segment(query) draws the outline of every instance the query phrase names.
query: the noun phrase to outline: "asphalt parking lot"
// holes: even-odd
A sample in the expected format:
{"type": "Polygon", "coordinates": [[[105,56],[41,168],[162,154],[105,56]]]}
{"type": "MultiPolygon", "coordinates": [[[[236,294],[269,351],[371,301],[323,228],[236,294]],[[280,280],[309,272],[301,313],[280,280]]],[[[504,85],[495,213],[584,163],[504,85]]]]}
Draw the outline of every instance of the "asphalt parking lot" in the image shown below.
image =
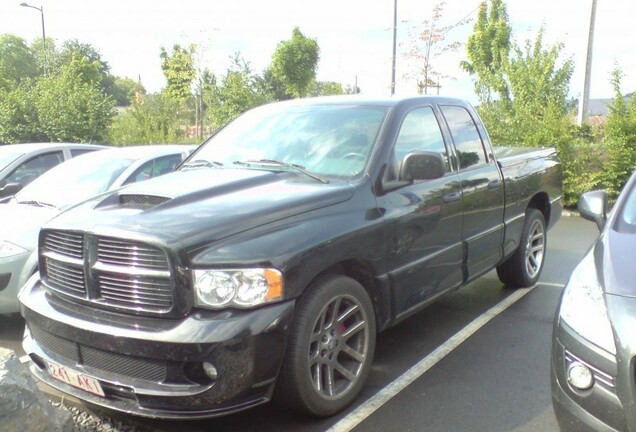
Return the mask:
{"type": "MultiPolygon", "coordinates": [[[[549,234],[547,259],[540,284],[528,290],[510,290],[503,287],[494,272],[447,296],[420,313],[379,335],[374,364],[368,383],[355,405],[341,415],[327,419],[318,419],[301,416],[270,404],[236,415],[203,421],[183,422],[129,419],[133,424],[157,431],[200,431],[221,430],[256,431],[388,431],[482,431],[487,432],[533,431],[558,432],[550,398],[549,363],[551,328],[557,302],[569,274],[597,235],[596,225],[576,217],[564,217],[549,234]]],[[[0,316],[0,345],[21,352],[20,345],[23,322],[17,317],[0,316]]]]}

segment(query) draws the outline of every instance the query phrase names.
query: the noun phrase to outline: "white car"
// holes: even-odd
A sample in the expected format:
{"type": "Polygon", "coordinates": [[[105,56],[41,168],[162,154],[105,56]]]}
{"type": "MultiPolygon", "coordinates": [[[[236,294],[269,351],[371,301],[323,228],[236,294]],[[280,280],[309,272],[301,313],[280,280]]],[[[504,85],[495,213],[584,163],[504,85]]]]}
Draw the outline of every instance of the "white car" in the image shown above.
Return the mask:
{"type": "Polygon", "coordinates": [[[39,229],[45,223],[63,211],[96,195],[133,183],[170,172],[180,164],[196,147],[183,145],[148,145],[144,146],[116,148],[94,152],[80,156],[53,168],[30,183],[14,196],[0,201],[0,314],[19,312],[17,295],[19,288],[38,270],[37,247],[39,229]]]}
{"type": "Polygon", "coordinates": [[[63,143],[31,143],[29,144],[12,144],[0,146],[0,198],[12,195],[45,172],[63,162],[77,156],[97,150],[109,148],[104,146],[87,144],[63,143]]]}

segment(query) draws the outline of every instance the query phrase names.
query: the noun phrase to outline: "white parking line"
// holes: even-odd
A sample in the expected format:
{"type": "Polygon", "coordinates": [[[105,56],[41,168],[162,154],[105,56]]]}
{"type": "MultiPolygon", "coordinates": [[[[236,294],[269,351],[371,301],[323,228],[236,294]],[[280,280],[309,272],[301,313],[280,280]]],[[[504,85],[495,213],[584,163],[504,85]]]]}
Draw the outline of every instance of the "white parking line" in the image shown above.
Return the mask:
{"type": "MultiPolygon", "coordinates": [[[[477,318],[420,361],[399,377],[330,428],[327,432],[346,432],[351,430],[426,372],[491,320],[511,306],[538,285],[518,290],[477,318]]],[[[544,285],[541,281],[539,284],[544,285]]]]}

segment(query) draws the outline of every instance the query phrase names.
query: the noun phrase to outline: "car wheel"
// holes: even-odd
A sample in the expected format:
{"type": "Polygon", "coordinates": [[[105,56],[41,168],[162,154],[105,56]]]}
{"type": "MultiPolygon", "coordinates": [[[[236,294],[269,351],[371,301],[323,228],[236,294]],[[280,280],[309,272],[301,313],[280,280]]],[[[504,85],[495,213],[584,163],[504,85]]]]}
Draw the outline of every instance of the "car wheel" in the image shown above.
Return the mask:
{"type": "Polygon", "coordinates": [[[513,255],[509,257],[506,261],[497,267],[497,273],[500,280],[506,285],[512,287],[527,287],[531,286],[537,282],[539,278],[543,267],[547,242],[545,218],[541,212],[535,209],[527,209],[519,246],[513,255]]]}
{"type": "Polygon", "coordinates": [[[277,398],[294,409],[317,416],[329,416],[342,410],[353,402],[362,388],[369,373],[375,348],[376,330],[374,310],[366,290],[356,281],[346,276],[327,276],[314,284],[300,302],[293,326],[291,330],[284,361],[279,378],[277,390],[277,398]]]}

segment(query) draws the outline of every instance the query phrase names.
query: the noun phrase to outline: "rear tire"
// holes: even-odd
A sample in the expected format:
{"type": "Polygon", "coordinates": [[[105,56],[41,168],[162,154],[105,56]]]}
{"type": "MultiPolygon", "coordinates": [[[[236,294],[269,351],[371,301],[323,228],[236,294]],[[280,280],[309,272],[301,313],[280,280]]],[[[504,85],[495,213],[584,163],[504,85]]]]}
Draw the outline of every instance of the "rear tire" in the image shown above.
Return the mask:
{"type": "Polygon", "coordinates": [[[497,267],[497,273],[500,280],[506,285],[510,287],[517,288],[528,287],[533,285],[538,281],[543,267],[547,243],[546,226],[545,218],[541,212],[535,209],[529,208],[526,212],[519,245],[515,253],[504,262],[497,267]]]}
{"type": "Polygon", "coordinates": [[[330,416],[344,409],[354,401],[364,385],[370,370],[375,347],[376,329],[374,310],[366,290],[356,281],[345,276],[335,275],[323,278],[312,285],[301,301],[291,330],[287,348],[277,385],[276,397],[287,406],[302,412],[318,416],[330,416]]]}

